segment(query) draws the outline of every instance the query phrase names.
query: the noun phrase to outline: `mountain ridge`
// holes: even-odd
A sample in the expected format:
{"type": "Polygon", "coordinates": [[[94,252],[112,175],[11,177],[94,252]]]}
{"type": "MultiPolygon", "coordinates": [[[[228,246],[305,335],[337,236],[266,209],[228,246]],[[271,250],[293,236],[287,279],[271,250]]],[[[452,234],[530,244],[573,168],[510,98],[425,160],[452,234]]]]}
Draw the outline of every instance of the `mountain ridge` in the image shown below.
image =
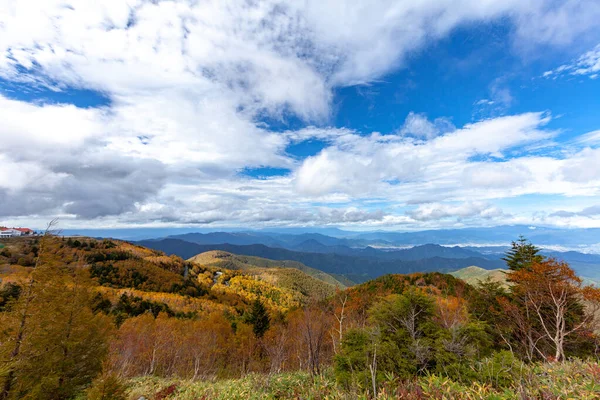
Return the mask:
{"type": "Polygon", "coordinates": [[[471,265],[478,264],[489,269],[497,268],[503,265],[502,260],[490,260],[483,258],[448,259],[440,257],[406,261],[402,260],[391,260],[341,255],[333,253],[305,253],[279,248],[272,248],[259,244],[255,245],[239,246],[229,244],[201,245],[176,239],[163,239],[150,241],[141,241],[137,243],[147,247],[163,251],[168,254],[174,254],[187,259],[197,254],[212,250],[221,250],[240,255],[261,257],[276,260],[291,260],[300,262],[310,267],[332,274],[344,275],[352,281],[357,283],[372,278],[390,273],[408,273],[434,271],[446,272],[462,268],[471,265]]]}

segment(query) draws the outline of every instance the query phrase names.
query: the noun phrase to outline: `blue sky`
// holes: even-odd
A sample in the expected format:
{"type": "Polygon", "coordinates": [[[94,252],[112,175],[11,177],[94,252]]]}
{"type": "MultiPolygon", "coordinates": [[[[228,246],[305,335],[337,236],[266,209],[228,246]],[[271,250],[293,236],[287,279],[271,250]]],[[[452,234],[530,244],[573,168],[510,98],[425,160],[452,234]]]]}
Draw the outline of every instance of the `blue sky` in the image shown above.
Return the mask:
{"type": "Polygon", "coordinates": [[[49,218],[60,217],[63,227],[206,227],[339,226],[349,229],[384,229],[405,230],[514,224],[600,228],[600,27],[600,4],[592,0],[512,1],[425,1],[408,4],[389,1],[309,1],[301,3],[269,0],[252,3],[231,0],[206,2],[123,0],[89,4],[67,0],[0,2],[0,206],[0,224],[42,226],[49,218]]]}

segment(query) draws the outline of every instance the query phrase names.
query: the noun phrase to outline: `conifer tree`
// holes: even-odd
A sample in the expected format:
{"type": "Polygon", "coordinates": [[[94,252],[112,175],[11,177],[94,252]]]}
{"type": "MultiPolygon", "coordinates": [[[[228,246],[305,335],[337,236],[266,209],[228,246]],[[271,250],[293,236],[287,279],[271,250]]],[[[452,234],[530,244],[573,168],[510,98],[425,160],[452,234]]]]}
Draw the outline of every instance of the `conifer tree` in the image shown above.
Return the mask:
{"type": "Polygon", "coordinates": [[[8,315],[3,315],[2,321],[4,329],[0,338],[0,381],[1,386],[0,393],[0,400],[6,400],[10,398],[11,393],[15,379],[15,374],[16,370],[15,365],[21,353],[21,347],[26,335],[29,323],[29,316],[31,303],[35,298],[35,291],[37,283],[35,277],[36,268],[41,264],[42,256],[44,254],[45,246],[52,235],[52,229],[57,224],[57,220],[55,219],[49,222],[41,240],[34,266],[34,270],[30,278],[25,287],[24,291],[8,315]]]}
{"type": "Polygon", "coordinates": [[[253,332],[257,338],[261,338],[270,327],[270,319],[266,309],[262,302],[258,298],[253,302],[248,321],[249,323],[253,325],[253,332]]]}
{"type": "Polygon", "coordinates": [[[103,361],[108,351],[108,341],[113,327],[109,317],[99,313],[95,315],[91,308],[90,284],[87,271],[70,269],[66,267],[55,267],[41,266],[36,272],[39,288],[31,305],[30,324],[28,335],[24,341],[20,355],[16,361],[17,369],[17,384],[15,388],[20,396],[26,394],[30,397],[38,399],[63,399],[70,398],[87,385],[101,372],[103,361]]]}
{"type": "Polygon", "coordinates": [[[0,372],[0,399],[4,400],[25,398],[46,399],[62,399],[71,398],[88,384],[101,370],[103,358],[106,354],[112,325],[108,317],[92,313],[89,276],[83,268],[70,268],[63,265],[62,260],[45,251],[46,247],[56,246],[56,239],[47,233],[42,240],[36,265],[22,294],[2,316],[2,328],[0,332],[0,372]]]}
{"type": "Polygon", "coordinates": [[[503,259],[511,271],[517,271],[523,269],[529,269],[534,262],[541,262],[545,258],[539,254],[540,249],[527,240],[522,234],[517,241],[513,241],[511,245],[511,249],[508,251],[503,259]]]}

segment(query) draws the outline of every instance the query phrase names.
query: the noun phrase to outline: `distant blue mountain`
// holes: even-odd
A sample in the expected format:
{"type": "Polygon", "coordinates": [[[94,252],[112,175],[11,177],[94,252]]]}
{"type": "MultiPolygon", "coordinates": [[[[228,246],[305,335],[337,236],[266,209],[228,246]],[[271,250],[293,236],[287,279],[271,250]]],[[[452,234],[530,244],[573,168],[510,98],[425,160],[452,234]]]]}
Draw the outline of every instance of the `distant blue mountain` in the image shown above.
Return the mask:
{"type": "Polygon", "coordinates": [[[128,240],[136,240],[168,237],[181,238],[186,235],[185,240],[201,243],[215,243],[262,244],[279,247],[292,248],[312,245],[306,241],[314,240],[325,246],[343,246],[351,248],[380,247],[409,247],[433,243],[441,245],[458,245],[462,247],[477,245],[480,252],[485,252],[484,248],[479,247],[487,245],[493,246],[508,245],[522,234],[538,246],[553,246],[579,250],[596,245],[600,254],[600,229],[565,229],[542,227],[514,226],[499,226],[499,227],[429,230],[425,231],[405,232],[374,231],[366,232],[346,231],[336,228],[272,228],[261,230],[252,230],[236,228],[224,228],[215,233],[215,229],[200,228],[142,228],[120,229],[66,229],[62,232],[67,235],[78,234],[95,237],[111,237],[128,240]],[[192,234],[202,234],[206,236],[194,238],[192,234]]]}
{"type": "MultiPolygon", "coordinates": [[[[501,268],[505,265],[501,259],[509,247],[505,245],[501,246],[453,246],[428,243],[411,246],[400,241],[413,241],[418,243],[422,240],[431,239],[455,243],[462,241],[469,243],[476,243],[476,236],[483,232],[488,234],[487,239],[480,239],[486,243],[500,242],[501,237],[505,244],[517,238],[518,234],[525,227],[501,227],[492,232],[490,228],[402,233],[374,232],[356,234],[352,237],[334,237],[316,233],[302,233],[296,234],[255,231],[233,232],[189,233],[168,238],[202,246],[202,248],[187,246],[178,242],[177,249],[170,248],[166,249],[175,254],[192,257],[196,251],[218,249],[230,251],[238,254],[253,255],[275,259],[283,259],[281,254],[287,254],[288,258],[328,272],[339,273],[328,269],[343,269],[345,274],[353,274],[375,276],[379,273],[410,271],[447,270],[455,267],[475,265],[485,268],[501,268]],[[343,268],[342,263],[347,263],[348,268],[343,268]]],[[[566,261],[582,276],[594,279],[600,278],[600,254],[586,254],[574,251],[560,252],[545,249],[542,254],[566,261]]],[[[541,238],[547,241],[561,233],[565,236],[565,230],[554,229],[540,230],[527,228],[532,235],[527,235],[536,245],[543,246],[534,238],[541,238]]],[[[575,230],[568,233],[581,234],[580,230],[575,230]]]]}
{"type": "Polygon", "coordinates": [[[210,233],[190,233],[179,235],[175,235],[169,236],[169,238],[178,239],[197,244],[217,244],[226,243],[236,245],[265,244],[263,245],[278,247],[284,247],[285,243],[272,237],[271,236],[256,232],[212,232],[210,233]]]}
{"type": "Polygon", "coordinates": [[[273,248],[260,244],[247,245],[217,244],[206,244],[202,245],[185,241],[180,239],[167,238],[163,239],[138,241],[137,243],[143,246],[163,251],[168,254],[174,254],[187,259],[197,254],[212,250],[221,250],[241,255],[254,256],[277,260],[289,260],[298,261],[308,266],[330,273],[344,276],[357,283],[364,281],[386,274],[397,273],[401,274],[432,271],[448,272],[457,270],[467,266],[476,265],[486,269],[494,269],[502,267],[504,263],[500,260],[491,260],[483,258],[470,257],[466,258],[446,258],[435,256],[415,260],[387,259],[372,257],[355,256],[332,253],[300,252],[281,248],[273,248]]]}
{"type": "Polygon", "coordinates": [[[559,252],[551,249],[560,248],[585,249],[600,249],[600,229],[566,229],[519,226],[501,226],[492,228],[476,228],[433,230],[414,232],[354,232],[331,228],[310,231],[306,228],[287,228],[252,231],[246,230],[224,229],[217,232],[191,228],[181,229],[176,228],[93,230],[64,230],[64,234],[79,234],[97,237],[111,237],[129,240],[142,240],[168,237],[168,241],[152,240],[148,241],[162,247],[169,244],[165,250],[188,258],[202,251],[213,249],[222,249],[240,254],[260,256],[275,259],[291,259],[328,272],[343,271],[347,275],[374,277],[382,273],[438,270],[443,271],[475,265],[485,268],[500,268],[505,265],[501,259],[512,241],[523,235],[536,245],[543,248],[543,255],[567,261],[581,276],[600,280],[600,254],[587,254],[576,251],[559,252]]]}

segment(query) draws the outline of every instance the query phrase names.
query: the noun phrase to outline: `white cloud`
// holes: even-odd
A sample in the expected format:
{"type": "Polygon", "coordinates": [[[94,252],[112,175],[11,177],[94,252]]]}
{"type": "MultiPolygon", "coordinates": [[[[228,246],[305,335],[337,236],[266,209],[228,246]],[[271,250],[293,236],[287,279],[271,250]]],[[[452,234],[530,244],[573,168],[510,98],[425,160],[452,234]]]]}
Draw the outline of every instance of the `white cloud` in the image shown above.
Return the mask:
{"type": "Polygon", "coordinates": [[[554,217],[567,218],[575,216],[594,217],[600,216],[600,205],[596,205],[587,207],[582,210],[578,211],[566,211],[562,210],[554,212],[551,216],[554,217]]]}
{"type": "Polygon", "coordinates": [[[315,156],[304,161],[297,173],[296,184],[300,192],[315,195],[323,194],[334,191],[339,191],[356,195],[368,193],[386,182],[419,183],[424,184],[437,182],[459,186],[463,171],[473,156],[499,156],[501,152],[510,150],[515,147],[548,139],[553,136],[553,132],[540,129],[550,121],[548,116],[538,113],[530,113],[514,116],[504,117],[468,125],[451,133],[423,142],[399,135],[382,135],[374,134],[368,137],[347,134],[333,140],[335,144],[315,156]]]}
{"type": "Polygon", "coordinates": [[[445,118],[437,118],[432,122],[427,119],[426,115],[422,114],[417,114],[412,112],[408,114],[402,127],[399,132],[401,134],[413,135],[413,136],[426,139],[431,139],[443,133],[453,131],[455,128],[449,119],[445,118]]]}
{"type": "Polygon", "coordinates": [[[410,217],[418,221],[422,221],[439,220],[449,218],[455,218],[459,219],[476,217],[487,218],[487,219],[502,216],[505,214],[498,208],[482,202],[468,202],[456,205],[450,204],[433,203],[421,205],[408,213],[410,217]]]}
{"type": "Polygon", "coordinates": [[[600,145],[600,130],[596,130],[585,134],[580,136],[575,139],[575,142],[579,144],[589,146],[593,146],[600,145]]]}
{"type": "Polygon", "coordinates": [[[533,46],[539,44],[560,45],[565,46],[573,43],[579,37],[588,40],[594,37],[593,35],[598,33],[599,28],[597,22],[600,18],[600,4],[595,0],[561,0],[557,1],[523,1],[520,12],[516,10],[517,45],[523,48],[529,49],[533,46]]]}
{"type": "Polygon", "coordinates": [[[542,75],[547,78],[555,78],[561,75],[567,74],[572,75],[588,76],[592,79],[596,79],[600,73],[600,44],[593,49],[585,53],[572,63],[563,65],[554,70],[547,71],[542,75]]]}
{"type": "Polygon", "coordinates": [[[594,149],[586,148],[571,157],[567,163],[561,168],[560,173],[565,180],[584,184],[586,183],[597,182],[600,178],[600,149],[594,149]]]}
{"type": "MultiPolygon", "coordinates": [[[[466,23],[492,21],[506,16],[515,23],[515,43],[567,44],[596,29],[590,22],[598,15],[596,2],[563,0],[549,2],[480,0],[370,1],[308,0],[304,2],[217,0],[199,2],[126,0],[86,1],[64,0],[0,0],[0,78],[60,92],[75,88],[98,91],[110,100],[106,106],[85,109],[63,104],[28,103],[0,96],[0,216],[56,215],[111,224],[166,223],[412,224],[416,220],[393,208],[416,201],[447,201],[491,205],[462,219],[494,217],[490,200],[530,193],[594,195],[598,177],[593,150],[575,151],[560,158],[523,156],[514,150],[520,146],[544,142],[555,134],[545,127],[550,117],[536,112],[482,121],[455,129],[448,118],[428,120],[424,114],[410,113],[396,135],[375,133],[365,136],[346,128],[324,128],[331,114],[332,92],[337,87],[373,81],[403,64],[409,55],[466,23]],[[315,156],[302,161],[285,152],[287,145],[313,139],[324,141],[328,146],[315,156]],[[292,169],[291,176],[260,180],[239,175],[240,170],[262,166],[292,169]],[[316,126],[285,132],[273,132],[263,120],[282,120],[291,115],[316,126]],[[365,201],[386,202],[377,209],[362,210],[365,201]],[[504,158],[508,159],[499,166],[491,162],[504,158]],[[316,211],[314,202],[326,205],[316,211]]],[[[491,101],[509,104],[512,96],[499,86],[491,101]]],[[[580,58],[583,68],[593,69],[593,55],[580,58]]]]}
{"type": "Polygon", "coordinates": [[[104,110],[98,109],[83,109],[70,105],[37,105],[8,99],[0,95],[0,113],[2,121],[0,147],[0,151],[16,148],[22,146],[23,150],[28,150],[55,148],[59,151],[66,149],[80,146],[88,139],[101,137],[106,133],[102,126],[104,118],[104,110]]]}

